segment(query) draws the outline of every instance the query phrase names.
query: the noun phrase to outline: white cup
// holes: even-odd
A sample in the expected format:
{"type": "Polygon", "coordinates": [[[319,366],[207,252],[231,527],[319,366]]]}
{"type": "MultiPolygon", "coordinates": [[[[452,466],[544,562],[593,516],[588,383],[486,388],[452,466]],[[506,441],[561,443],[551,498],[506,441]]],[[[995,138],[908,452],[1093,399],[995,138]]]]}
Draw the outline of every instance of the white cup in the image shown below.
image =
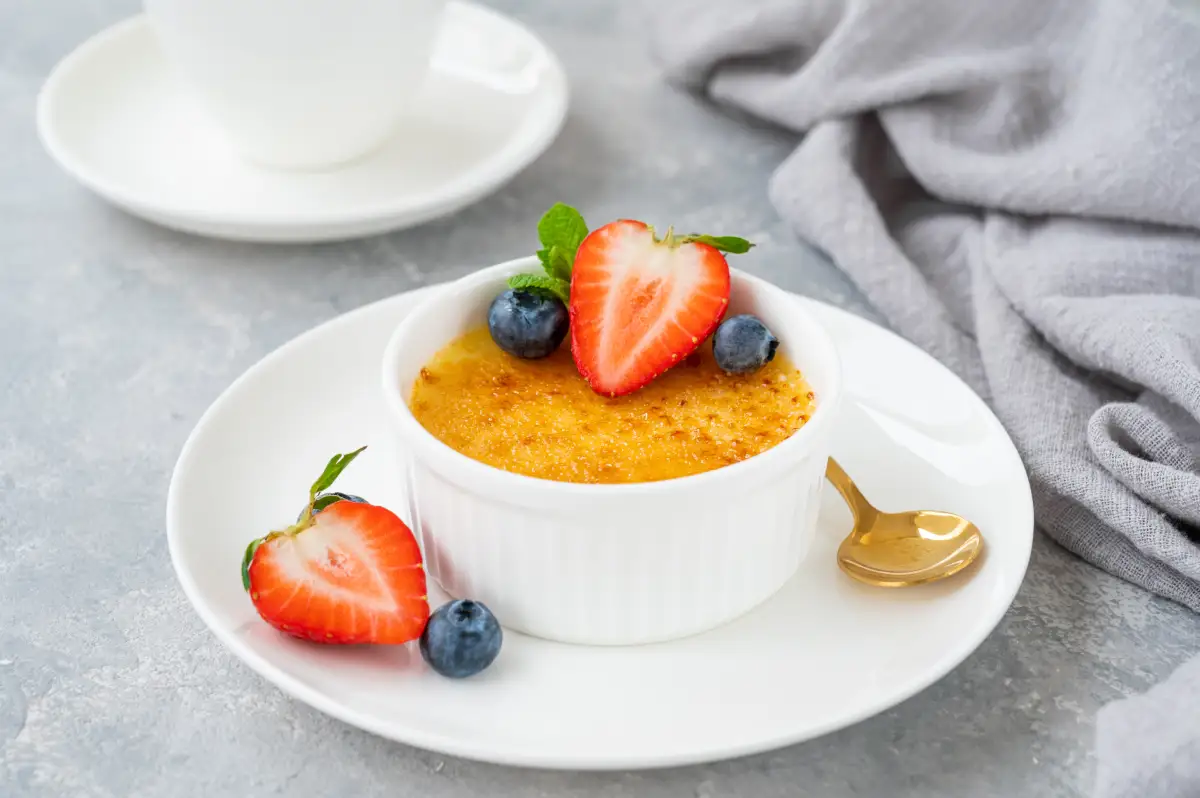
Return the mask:
{"type": "Polygon", "coordinates": [[[164,51],[242,156],[257,163],[278,168],[320,168],[349,161],[378,147],[394,133],[426,75],[446,0],[143,0],[164,51]]]}

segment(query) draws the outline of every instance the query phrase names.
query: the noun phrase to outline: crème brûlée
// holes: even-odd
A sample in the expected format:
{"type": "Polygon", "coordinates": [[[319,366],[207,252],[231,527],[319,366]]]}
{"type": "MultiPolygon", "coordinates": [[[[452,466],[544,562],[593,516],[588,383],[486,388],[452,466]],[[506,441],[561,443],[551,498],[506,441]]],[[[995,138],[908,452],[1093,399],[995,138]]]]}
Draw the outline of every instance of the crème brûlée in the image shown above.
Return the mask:
{"type": "Polygon", "coordinates": [[[741,461],[775,446],[800,429],[813,414],[817,399],[801,374],[781,353],[757,372],[741,375],[725,374],[717,365],[708,345],[633,394],[611,398],[596,394],[580,376],[566,344],[547,358],[526,361],[506,354],[493,342],[486,327],[466,334],[443,348],[422,369],[413,386],[409,405],[415,417],[432,435],[464,455],[500,469],[543,479],[582,483],[628,483],[656,481],[702,473],[741,461]]]}

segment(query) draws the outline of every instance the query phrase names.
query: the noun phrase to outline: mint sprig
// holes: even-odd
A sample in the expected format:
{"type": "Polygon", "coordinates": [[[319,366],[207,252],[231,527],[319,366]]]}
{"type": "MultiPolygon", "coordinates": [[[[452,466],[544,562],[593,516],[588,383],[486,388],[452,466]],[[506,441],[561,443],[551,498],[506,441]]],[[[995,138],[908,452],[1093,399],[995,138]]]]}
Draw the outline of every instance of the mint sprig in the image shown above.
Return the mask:
{"type": "Polygon", "coordinates": [[[283,530],[272,531],[268,535],[252,540],[248,545],[243,556],[241,571],[244,589],[249,593],[250,587],[249,570],[256,552],[263,543],[282,535],[295,535],[314,524],[315,513],[340,500],[340,497],[318,496],[321,492],[328,490],[349,464],[367,447],[363,446],[353,452],[335,455],[327,463],[321,474],[310,488],[309,501],[297,522],[283,530]]]}
{"type": "Polygon", "coordinates": [[[521,274],[510,277],[508,283],[510,288],[547,294],[558,298],[565,304],[569,304],[571,275],[575,257],[580,245],[589,232],[586,222],[577,209],[563,203],[556,203],[540,219],[537,227],[539,240],[543,247],[536,252],[545,274],[521,274]]]}
{"type": "Polygon", "coordinates": [[[540,274],[520,274],[509,277],[508,284],[512,289],[536,292],[545,292],[558,298],[565,304],[569,304],[570,294],[570,281],[540,274]]]}
{"type": "Polygon", "coordinates": [[[547,275],[554,279],[570,282],[573,263],[573,255],[568,256],[562,247],[554,245],[547,248],[540,249],[536,253],[547,275]]]}
{"type": "Polygon", "coordinates": [[[569,281],[576,252],[589,231],[586,223],[581,214],[574,208],[562,203],[556,203],[540,219],[537,228],[539,240],[544,247],[537,254],[547,273],[552,277],[569,281]]]}

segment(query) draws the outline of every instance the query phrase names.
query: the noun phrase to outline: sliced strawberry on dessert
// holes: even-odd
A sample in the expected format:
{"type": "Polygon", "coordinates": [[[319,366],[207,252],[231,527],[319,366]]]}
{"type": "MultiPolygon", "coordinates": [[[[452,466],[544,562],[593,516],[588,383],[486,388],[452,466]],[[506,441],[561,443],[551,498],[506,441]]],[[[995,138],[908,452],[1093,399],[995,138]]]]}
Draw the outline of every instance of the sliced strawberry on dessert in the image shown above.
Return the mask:
{"type": "Polygon", "coordinates": [[[338,494],[323,494],[359,451],[334,457],[310,491],[309,502],[296,524],[251,542],[243,561],[243,582],[257,611],[267,623],[289,635],[318,642],[343,644],[364,643],[398,644],[419,638],[429,617],[426,580],[419,547],[409,528],[388,509],[353,500],[328,500],[338,494]]]}
{"type": "Polygon", "coordinates": [[[612,397],[633,392],[688,356],[715,330],[728,306],[730,291],[730,270],[722,252],[744,253],[753,245],[741,238],[692,235],[676,237],[670,229],[662,240],[656,237],[653,228],[639,221],[619,220],[591,232],[578,248],[573,266],[569,307],[573,356],[578,370],[594,391],[612,397]]]}

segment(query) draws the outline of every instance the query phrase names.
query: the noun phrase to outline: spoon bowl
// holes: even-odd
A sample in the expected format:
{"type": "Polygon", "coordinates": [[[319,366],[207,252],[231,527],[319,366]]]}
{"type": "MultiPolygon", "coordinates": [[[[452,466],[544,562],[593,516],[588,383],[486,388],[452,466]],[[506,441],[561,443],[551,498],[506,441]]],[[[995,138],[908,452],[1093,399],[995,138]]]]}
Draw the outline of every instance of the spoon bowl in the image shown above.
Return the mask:
{"type": "Polygon", "coordinates": [[[953,513],[925,510],[891,513],[882,512],[869,503],[839,464],[830,457],[825,476],[837,489],[849,506],[854,519],[853,530],[840,544],[837,555],[838,564],[849,576],[865,583],[882,587],[905,587],[931,582],[960,572],[974,561],[983,550],[983,536],[971,521],[953,513]]]}

